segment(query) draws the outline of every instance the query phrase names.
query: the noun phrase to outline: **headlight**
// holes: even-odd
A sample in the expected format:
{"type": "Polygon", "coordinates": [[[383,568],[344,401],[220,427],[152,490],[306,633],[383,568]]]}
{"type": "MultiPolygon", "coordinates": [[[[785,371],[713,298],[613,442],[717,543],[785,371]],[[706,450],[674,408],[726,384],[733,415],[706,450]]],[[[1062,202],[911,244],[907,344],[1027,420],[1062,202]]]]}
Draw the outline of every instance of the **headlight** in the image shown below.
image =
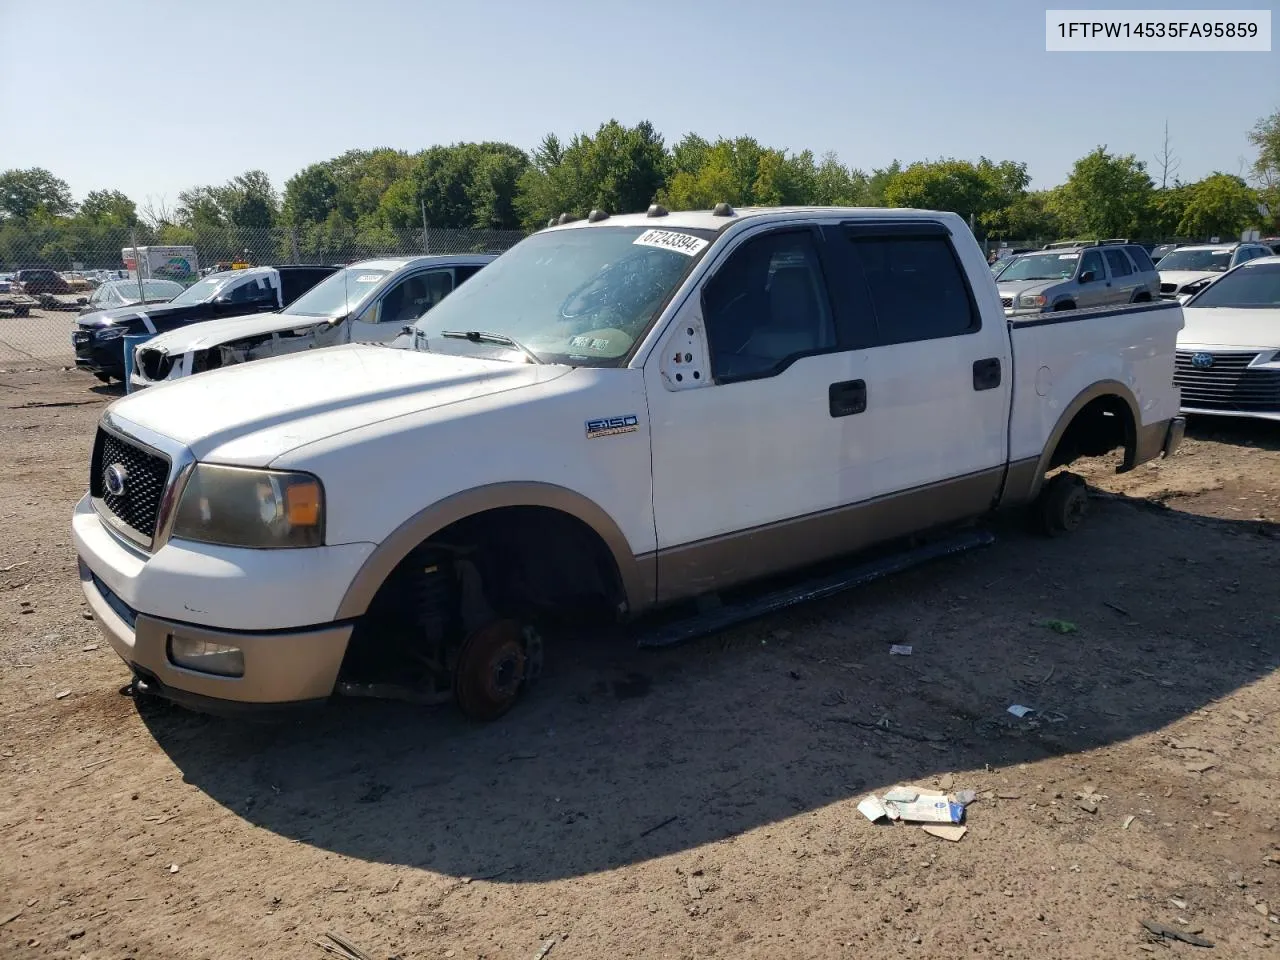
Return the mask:
{"type": "Polygon", "coordinates": [[[95,334],[95,339],[99,341],[114,339],[121,337],[125,332],[123,328],[112,326],[97,330],[95,334]]]}
{"type": "Polygon", "coordinates": [[[324,511],[323,490],[319,480],[313,475],[197,463],[187,482],[177,509],[172,536],[209,543],[256,548],[292,548],[318,546],[323,543],[324,511]]]}
{"type": "Polygon", "coordinates": [[[1019,305],[1023,307],[1043,307],[1046,302],[1045,296],[1041,294],[1023,294],[1018,299],[1019,305]]]}

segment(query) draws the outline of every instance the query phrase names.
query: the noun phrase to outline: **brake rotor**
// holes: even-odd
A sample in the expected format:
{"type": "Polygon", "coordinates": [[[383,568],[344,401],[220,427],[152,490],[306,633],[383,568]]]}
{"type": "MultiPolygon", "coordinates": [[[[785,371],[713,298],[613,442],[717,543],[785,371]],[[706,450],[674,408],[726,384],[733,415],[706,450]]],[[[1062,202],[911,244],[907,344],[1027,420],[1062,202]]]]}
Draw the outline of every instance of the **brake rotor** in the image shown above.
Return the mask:
{"type": "Polygon", "coordinates": [[[460,707],[466,716],[483,720],[493,719],[506,712],[515,701],[526,678],[528,662],[524,632],[520,624],[512,620],[496,620],[473,632],[464,642],[459,651],[454,676],[454,693],[460,707]]]}

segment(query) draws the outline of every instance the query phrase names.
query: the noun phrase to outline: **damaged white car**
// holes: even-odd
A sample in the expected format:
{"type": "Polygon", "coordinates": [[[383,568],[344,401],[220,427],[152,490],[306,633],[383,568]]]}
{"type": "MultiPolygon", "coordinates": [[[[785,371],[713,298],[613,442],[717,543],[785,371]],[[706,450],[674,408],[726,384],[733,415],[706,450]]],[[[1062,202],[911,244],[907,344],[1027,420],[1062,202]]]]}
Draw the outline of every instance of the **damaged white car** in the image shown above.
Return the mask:
{"type": "Polygon", "coordinates": [[[348,343],[391,343],[401,334],[402,328],[427,312],[463,282],[496,258],[489,254],[386,257],[360,262],[337,271],[278,313],[220,319],[189,325],[150,339],[136,347],[129,388],[135,390],[198,373],[259,359],[348,343]]]}

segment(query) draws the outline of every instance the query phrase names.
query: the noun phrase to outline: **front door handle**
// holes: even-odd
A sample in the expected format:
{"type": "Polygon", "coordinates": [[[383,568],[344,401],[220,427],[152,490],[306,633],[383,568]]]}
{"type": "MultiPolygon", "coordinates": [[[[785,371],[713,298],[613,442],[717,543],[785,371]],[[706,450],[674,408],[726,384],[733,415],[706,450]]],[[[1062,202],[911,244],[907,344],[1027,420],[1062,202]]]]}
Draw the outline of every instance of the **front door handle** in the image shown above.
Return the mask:
{"type": "Polygon", "coordinates": [[[973,387],[974,391],[980,391],[998,388],[1001,382],[1001,363],[999,358],[988,358],[974,361],[972,370],[973,378],[973,387]]]}
{"type": "Polygon", "coordinates": [[[842,417],[861,413],[865,411],[867,406],[867,391],[865,381],[861,379],[830,384],[829,390],[829,410],[831,418],[842,417]]]}

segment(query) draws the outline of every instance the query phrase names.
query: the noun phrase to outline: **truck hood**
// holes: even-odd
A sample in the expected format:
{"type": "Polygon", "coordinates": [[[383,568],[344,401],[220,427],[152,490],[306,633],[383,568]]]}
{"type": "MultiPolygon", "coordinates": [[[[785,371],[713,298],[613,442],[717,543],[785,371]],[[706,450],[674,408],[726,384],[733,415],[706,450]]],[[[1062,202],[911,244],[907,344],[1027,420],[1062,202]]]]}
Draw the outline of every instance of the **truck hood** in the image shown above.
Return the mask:
{"type": "Polygon", "coordinates": [[[191,351],[228,343],[243,338],[275,332],[300,329],[304,330],[326,322],[326,318],[269,313],[235,317],[220,318],[188,325],[154,337],[147,341],[147,348],[160,351],[175,356],[191,351]]]}
{"type": "Polygon", "coordinates": [[[1178,337],[1178,346],[1184,349],[1194,347],[1253,349],[1263,350],[1280,348],[1280,308],[1252,308],[1196,307],[1184,307],[1184,326],[1178,337]]]}
{"type": "Polygon", "coordinates": [[[354,344],[242,364],[178,380],[157,389],[130,394],[109,407],[114,419],[142,427],[186,445],[198,459],[243,466],[265,466],[293,448],[378,422],[552,380],[572,370],[567,366],[529,364],[354,344]]]}

